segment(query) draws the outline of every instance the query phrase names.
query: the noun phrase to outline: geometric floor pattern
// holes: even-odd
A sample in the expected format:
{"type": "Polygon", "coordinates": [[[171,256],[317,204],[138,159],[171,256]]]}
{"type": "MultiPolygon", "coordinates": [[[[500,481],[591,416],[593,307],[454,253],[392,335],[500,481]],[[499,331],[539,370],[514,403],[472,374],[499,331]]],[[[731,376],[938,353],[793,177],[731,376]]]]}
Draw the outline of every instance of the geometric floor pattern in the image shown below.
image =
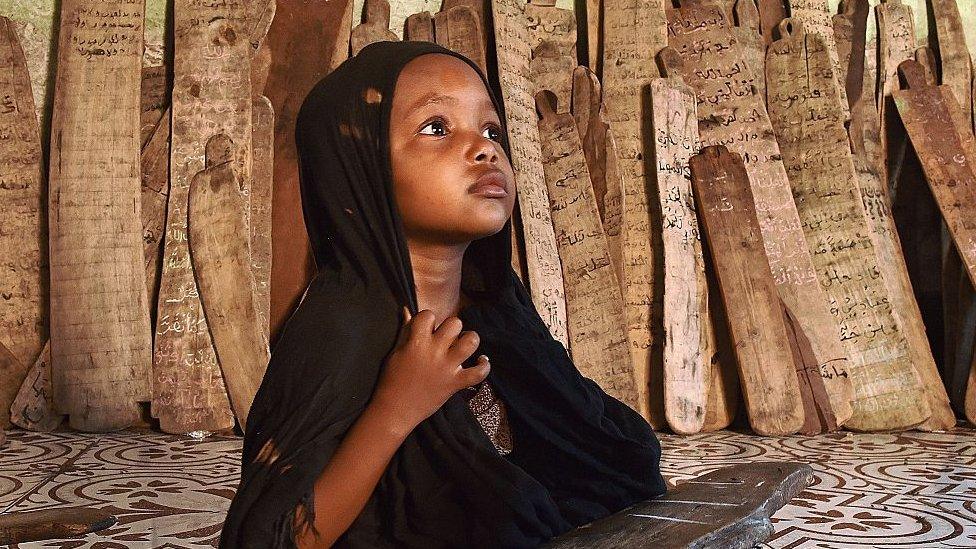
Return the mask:
{"type": "MultiPolygon", "coordinates": [[[[760,547],[769,548],[976,548],[976,431],[962,428],[946,433],[857,434],[845,432],[809,437],[800,436],[769,438],[727,431],[684,437],[660,434],[664,451],[661,468],[670,482],[679,482],[730,464],[752,461],[789,460],[810,463],[816,472],[815,483],[773,516],[775,535],[760,547]]],[[[200,440],[143,431],[129,431],[102,435],[65,432],[45,434],[11,430],[0,454],[0,513],[77,506],[108,507],[120,520],[114,528],[77,539],[20,544],[17,549],[50,548],[181,548],[216,547],[223,519],[238,480],[240,438],[212,437],[200,440]]]]}

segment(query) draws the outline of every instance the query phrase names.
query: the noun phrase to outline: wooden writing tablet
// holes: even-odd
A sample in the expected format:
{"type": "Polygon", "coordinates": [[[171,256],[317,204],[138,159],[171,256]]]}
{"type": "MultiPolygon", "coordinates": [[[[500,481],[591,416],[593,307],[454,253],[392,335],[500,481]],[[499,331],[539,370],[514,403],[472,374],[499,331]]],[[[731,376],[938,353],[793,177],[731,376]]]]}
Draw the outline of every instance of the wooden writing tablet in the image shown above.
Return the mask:
{"type": "Polygon", "coordinates": [[[13,402],[10,407],[10,417],[13,424],[32,431],[49,432],[57,428],[63,420],[63,416],[54,410],[51,382],[50,346],[48,342],[43,349],[36,361],[30,369],[13,402]]]}
{"type": "Polygon", "coordinates": [[[480,21],[477,12],[468,6],[456,6],[444,11],[439,12],[433,16],[435,40],[438,44],[464,55],[476,63],[483,71],[487,70],[486,50],[480,21]]]}
{"type": "Polygon", "coordinates": [[[251,181],[249,197],[249,217],[251,269],[254,278],[255,290],[255,305],[265,341],[270,341],[271,276],[272,244],[273,151],[274,147],[274,111],[269,99],[263,96],[255,96],[252,101],[252,130],[251,181]]]}
{"type": "Polygon", "coordinates": [[[399,36],[390,30],[390,4],[388,0],[365,0],[365,5],[363,17],[363,21],[352,29],[350,37],[351,53],[354,57],[365,46],[375,42],[384,41],[399,41],[399,36]]]}
{"type": "Polygon", "coordinates": [[[838,92],[845,118],[848,116],[848,101],[843,79],[840,77],[846,72],[841,66],[841,61],[837,49],[832,18],[833,11],[828,0],[787,0],[790,7],[790,17],[792,21],[801,23],[808,34],[814,34],[820,36],[823,41],[824,48],[829,58],[833,77],[838,85],[838,92]]]}

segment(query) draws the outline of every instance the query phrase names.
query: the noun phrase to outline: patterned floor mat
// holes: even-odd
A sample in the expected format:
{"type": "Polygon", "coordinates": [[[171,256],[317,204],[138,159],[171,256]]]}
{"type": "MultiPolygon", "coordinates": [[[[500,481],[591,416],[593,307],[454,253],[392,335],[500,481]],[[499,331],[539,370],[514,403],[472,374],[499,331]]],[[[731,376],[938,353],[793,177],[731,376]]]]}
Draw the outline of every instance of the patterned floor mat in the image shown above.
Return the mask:
{"type": "MultiPolygon", "coordinates": [[[[727,431],[684,437],[661,435],[664,454],[661,468],[672,483],[694,477],[728,464],[762,460],[792,460],[812,463],[817,475],[814,484],[774,516],[775,533],[764,548],[841,548],[976,547],[976,430],[961,429],[948,433],[855,434],[846,432],[812,437],[764,438],[727,431]]],[[[223,517],[238,481],[240,439],[216,437],[201,440],[146,432],[127,432],[104,435],[10,431],[8,443],[0,451],[0,513],[72,506],[110,506],[120,523],[108,530],[79,539],[20,544],[19,548],[176,548],[217,547],[223,517]]]]}

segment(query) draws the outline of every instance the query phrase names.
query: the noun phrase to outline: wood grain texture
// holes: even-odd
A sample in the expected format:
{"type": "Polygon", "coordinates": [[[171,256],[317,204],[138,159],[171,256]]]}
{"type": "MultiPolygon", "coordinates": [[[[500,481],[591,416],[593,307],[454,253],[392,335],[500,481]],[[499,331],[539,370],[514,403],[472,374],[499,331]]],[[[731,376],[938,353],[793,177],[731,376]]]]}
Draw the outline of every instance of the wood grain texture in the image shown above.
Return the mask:
{"type": "Polygon", "coordinates": [[[882,129],[881,136],[882,157],[886,159],[885,178],[886,184],[890,187],[895,185],[899,179],[908,139],[896,124],[891,119],[896,116],[894,106],[890,104],[891,93],[899,87],[897,68],[902,61],[914,58],[916,49],[914,20],[911,7],[898,0],[888,0],[875,6],[878,33],[877,100],[882,129]]]}
{"type": "Polygon", "coordinates": [[[48,342],[29,371],[9,409],[12,423],[27,430],[42,432],[50,432],[57,428],[63,420],[63,416],[55,411],[53,403],[51,380],[50,346],[48,342]]]}
{"type": "Polygon", "coordinates": [[[529,67],[531,57],[527,25],[521,0],[492,0],[498,79],[502,93],[513,167],[515,172],[518,190],[518,203],[530,293],[535,306],[554,338],[568,347],[563,279],[551,218],[548,195],[541,159],[541,149],[529,67]]]}
{"type": "Polygon", "coordinates": [[[767,77],[770,93],[769,114],[783,156],[803,230],[820,285],[829,299],[830,311],[838,325],[852,363],[840,377],[828,377],[825,371],[825,383],[834,385],[832,394],[850,394],[853,387],[854,414],[846,426],[859,430],[906,428],[919,424],[931,415],[921,379],[913,366],[903,330],[893,311],[893,304],[867,222],[844,122],[846,99],[840,95],[838,82],[833,76],[828,47],[821,35],[806,32],[804,24],[787,19],[781,24],[783,38],[770,45],[767,61],[767,77]]]}
{"type": "Polygon", "coordinates": [[[437,43],[447,48],[466,56],[477,64],[483,71],[487,70],[486,50],[480,21],[477,12],[468,6],[455,6],[446,11],[441,11],[434,15],[434,35],[437,43]]]}
{"type": "Polygon", "coordinates": [[[663,382],[665,415],[669,426],[677,433],[688,434],[699,432],[704,424],[711,370],[705,328],[708,318],[707,289],[697,216],[691,187],[688,160],[700,148],[695,96],[693,90],[676,77],[651,80],[650,91],[654,145],[653,152],[656,168],[654,191],[655,207],[661,214],[653,217],[661,223],[653,232],[660,235],[660,246],[655,246],[661,266],[661,278],[655,278],[655,300],[661,303],[663,382]]]}
{"type": "MultiPolygon", "coordinates": [[[[832,18],[838,49],[838,55],[841,63],[838,77],[839,83],[845,87],[849,107],[853,108],[855,103],[860,99],[864,88],[865,58],[866,45],[867,21],[870,10],[869,0],[842,0],[840,10],[842,11],[832,18]]],[[[873,88],[869,93],[873,94],[873,88]]]]}
{"type": "Polygon", "coordinates": [[[12,400],[28,373],[27,369],[38,356],[47,339],[48,329],[48,267],[46,190],[42,176],[40,135],[26,59],[13,25],[6,17],[0,17],[0,89],[4,90],[0,113],[0,217],[3,221],[0,227],[0,345],[8,350],[11,359],[0,368],[0,429],[10,426],[8,414],[12,400]]]}
{"type": "Polygon", "coordinates": [[[251,46],[244,33],[247,28],[246,11],[241,4],[202,5],[192,0],[181,0],[174,8],[175,41],[169,200],[154,345],[154,374],[152,411],[164,432],[214,431],[233,427],[234,419],[203,308],[188,245],[188,197],[192,178],[204,168],[204,149],[209,138],[218,131],[227,134],[235,143],[237,172],[243,192],[250,192],[251,116],[252,89],[250,79],[251,46]]]}
{"type": "Polygon", "coordinates": [[[352,29],[350,37],[351,55],[356,55],[362,48],[371,43],[382,41],[398,41],[399,37],[390,30],[390,4],[388,0],[365,0],[363,17],[362,22],[352,29]]]}
{"type": "MultiPolygon", "coordinates": [[[[733,27],[740,49],[740,51],[747,63],[757,75],[764,72],[766,48],[767,44],[760,32],[760,16],[754,0],[738,0],[735,4],[733,13],[737,24],[733,27]]],[[[766,99],[766,86],[764,78],[757,78],[753,81],[757,88],[757,94],[764,103],[766,99]]]]}
{"type": "Polygon", "coordinates": [[[138,402],[150,399],[151,343],[139,205],[140,93],[144,3],[138,0],[119,5],[111,0],[66,0],[61,6],[58,70],[52,119],[49,205],[51,280],[51,349],[55,407],[68,415],[72,428],[87,431],[107,431],[129,426],[140,418],[138,402]]]}
{"type": "MultiPolygon", "coordinates": [[[[845,117],[849,117],[849,109],[844,80],[840,77],[845,74],[845,70],[841,67],[841,62],[837,47],[832,19],[833,12],[830,8],[828,0],[788,0],[791,21],[803,23],[802,24],[807,33],[819,35],[823,39],[823,43],[830,60],[830,66],[833,70],[832,75],[837,82],[837,87],[845,117]]],[[[780,38],[786,38],[782,32],[780,38]]]]}
{"type": "Polygon", "coordinates": [[[140,106],[141,145],[144,149],[169,106],[170,99],[171,73],[171,68],[164,65],[143,67],[142,72],[140,106]]]}
{"type": "Polygon", "coordinates": [[[246,419],[270,357],[270,353],[258,302],[259,298],[248,239],[241,236],[249,234],[246,210],[248,201],[241,191],[233,144],[226,135],[218,134],[206,142],[206,168],[192,178],[188,200],[188,232],[190,253],[203,307],[234,412],[242,428],[246,430],[246,419]]]}
{"type": "Polygon", "coordinates": [[[565,288],[569,347],[573,362],[583,375],[597,382],[607,393],[637,410],[639,403],[626,335],[622,294],[610,256],[608,243],[600,218],[575,121],[570,113],[558,113],[554,93],[544,90],[535,96],[540,118],[538,122],[543,166],[565,288]]]}
{"type": "Polygon", "coordinates": [[[249,218],[251,269],[254,278],[255,290],[255,305],[265,341],[270,341],[271,276],[272,246],[272,209],[274,149],[274,112],[270,101],[265,96],[255,96],[252,101],[252,129],[251,182],[248,200],[249,204],[249,218]]]}
{"type": "Polygon", "coordinates": [[[111,527],[118,523],[118,519],[105,510],[73,507],[67,508],[6,513],[0,516],[0,544],[15,544],[63,538],[81,537],[86,534],[100,531],[111,527]]]}
{"type": "Polygon", "coordinates": [[[623,185],[624,199],[623,222],[623,287],[631,354],[639,390],[644,395],[640,412],[656,429],[665,426],[663,400],[649,395],[650,386],[660,384],[652,379],[652,345],[660,345],[660,335],[652,331],[652,311],[654,267],[651,246],[651,226],[648,190],[650,174],[649,145],[652,139],[648,87],[651,79],[660,76],[653,57],[667,44],[663,0],[604,0],[603,96],[617,148],[617,164],[623,185]]]}
{"type": "Polygon", "coordinates": [[[570,56],[575,62],[577,57],[577,20],[574,11],[570,9],[556,7],[554,2],[548,2],[544,0],[529,0],[524,9],[528,27],[530,49],[535,50],[543,40],[552,42],[560,54],[570,56]]]}
{"type": "Polygon", "coordinates": [[[556,43],[544,40],[533,50],[530,65],[530,71],[535,93],[545,90],[553,92],[557,99],[557,108],[559,113],[567,113],[571,110],[573,87],[573,75],[577,65],[575,57],[561,53],[556,43]]]}
{"type": "Polygon", "coordinates": [[[312,277],[315,267],[311,254],[301,206],[297,152],[294,138],[296,117],[303,100],[316,83],[348,56],[353,6],[353,0],[277,0],[277,10],[265,41],[271,52],[271,63],[264,94],[271,101],[275,117],[274,144],[274,175],[272,221],[271,306],[271,332],[273,340],[293,310],[312,277]]]}
{"type": "Polygon", "coordinates": [[[929,4],[937,33],[940,68],[940,83],[948,86],[954,95],[966,124],[972,124],[973,107],[972,86],[973,69],[957,0],[930,0],[929,4]]]}
{"type": "MultiPolygon", "coordinates": [[[[700,137],[703,145],[724,145],[743,158],[752,188],[767,258],[781,299],[796,314],[821,366],[831,365],[846,370],[849,358],[840,338],[839,327],[829,312],[827,298],[820,287],[802,229],[779,148],[765,108],[754,92],[756,76],[738,50],[737,42],[720,10],[705,4],[667,11],[671,46],[660,54],[660,60],[670,73],[681,75],[696,92],[700,137]],[[708,71],[695,70],[699,66],[708,66],[708,71]]],[[[853,412],[843,387],[832,393],[832,405],[839,424],[843,424],[853,412]]]]}
{"type": "Polygon", "coordinates": [[[779,23],[787,16],[787,13],[785,0],[758,0],[757,4],[760,14],[761,32],[767,45],[774,41],[778,37],[774,35],[778,30],[779,23]]]}
{"type": "Polygon", "coordinates": [[[156,323],[157,304],[160,285],[163,245],[169,189],[170,133],[171,110],[167,107],[161,116],[142,149],[140,166],[141,188],[141,212],[147,292],[149,296],[151,325],[154,330],[156,323]]]}
{"type": "Polygon", "coordinates": [[[751,426],[757,433],[765,435],[785,435],[797,432],[805,422],[803,406],[779,296],[770,271],[747,173],[740,156],[721,146],[708,146],[689,160],[695,199],[714,263],[738,364],[740,380],[751,426]]]}
{"type": "Polygon", "coordinates": [[[407,17],[404,23],[404,40],[418,41],[435,42],[433,17],[429,11],[423,12],[415,13],[407,17]]]}

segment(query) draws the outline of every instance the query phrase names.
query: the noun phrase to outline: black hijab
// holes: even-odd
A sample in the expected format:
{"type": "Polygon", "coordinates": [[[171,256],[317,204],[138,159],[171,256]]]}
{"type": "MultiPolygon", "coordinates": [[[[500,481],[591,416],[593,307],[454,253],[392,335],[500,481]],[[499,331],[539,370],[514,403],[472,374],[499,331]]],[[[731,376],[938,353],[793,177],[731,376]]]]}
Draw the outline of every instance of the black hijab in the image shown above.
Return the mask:
{"type": "MultiPolygon", "coordinates": [[[[401,306],[418,312],[409,254],[392,189],[388,134],[393,91],[399,72],[410,60],[427,53],[444,53],[465,60],[485,79],[475,63],[440,46],[424,42],[381,42],[369,45],[322,80],[310,92],[299,113],[296,132],[304,216],[319,270],[275,345],[267,372],[251,409],[243,448],[241,481],[223,528],[221,548],[263,548],[293,547],[291,523],[296,505],[304,502],[311,523],[313,483],[369,400],[387,355],[392,351],[401,322],[401,306]]],[[[471,413],[462,391],[452,396],[438,411],[418,425],[396,452],[362,512],[334,546],[344,548],[534,547],[551,537],[666,491],[659,469],[660,446],[651,428],[639,414],[609,395],[575,368],[562,344],[552,338],[511,265],[510,220],[502,231],[470,244],[463,260],[462,288],[475,301],[460,313],[465,329],[478,331],[481,343],[472,357],[485,353],[492,360],[488,381],[507,408],[514,450],[502,457],[471,413]]],[[[502,107],[484,81],[500,114],[502,107]]]]}

